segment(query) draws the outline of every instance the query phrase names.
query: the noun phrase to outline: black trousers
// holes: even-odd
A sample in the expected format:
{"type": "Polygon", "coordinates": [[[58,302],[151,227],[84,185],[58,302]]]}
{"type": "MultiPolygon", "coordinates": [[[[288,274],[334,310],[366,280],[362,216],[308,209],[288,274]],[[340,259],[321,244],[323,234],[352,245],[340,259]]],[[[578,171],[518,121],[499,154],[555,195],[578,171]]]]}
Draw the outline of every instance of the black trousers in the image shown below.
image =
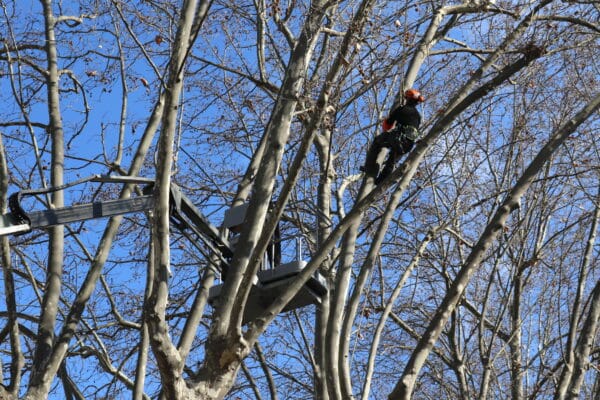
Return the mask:
{"type": "Polygon", "coordinates": [[[399,158],[410,151],[414,145],[413,141],[394,130],[393,131],[385,132],[376,137],[368,150],[364,168],[364,172],[375,179],[377,183],[384,179],[390,174],[399,158]],[[377,160],[379,154],[383,148],[388,148],[390,151],[380,172],[380,166],[377,160]]]}

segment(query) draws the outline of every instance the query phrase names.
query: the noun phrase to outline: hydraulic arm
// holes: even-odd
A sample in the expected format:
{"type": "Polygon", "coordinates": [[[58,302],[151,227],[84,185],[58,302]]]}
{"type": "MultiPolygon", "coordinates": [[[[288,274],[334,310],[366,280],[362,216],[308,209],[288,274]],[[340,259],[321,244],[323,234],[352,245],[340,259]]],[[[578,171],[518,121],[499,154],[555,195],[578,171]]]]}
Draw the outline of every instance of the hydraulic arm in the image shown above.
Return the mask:
{"type": "MultiPolygon", "coordinates": [[[[36,229],[88,220],[151,210],[154,204],[154,198],[148,189],[152,187],[154,180],[138,177],[93,175],[93,176],[57,187],[22,191],[12,194],[9,198],[10,213],[0,216],[0,236],[12,234],[22,234],[36,229]],[[135,197],[68,206],[60,208],[26,212],[21,205],[21,201],[24,197],[44,194],[68,188],[86,182],[131,183],[148,185],[144,195],[135,197]]],[[[213,250],[220,252],[223,257],[227,258],[231,256],[232,252],[227,240],[221,237],[217,228],[211,224],[208,220],[181,191],[177,185],[171,184],[171,219],[180,230],[190,229],[207,245],[213,250]]]]}
{"type": "MultiPolygon", "coordinates": [[[[35,229],[42,229],[51,226],[152,210],[155,198],[152,194],[153,180],[141,177],[92,175],[93,176],[57,187],[21,191],[13,194],[9,198],[10,213],[0,216],[0,236],[25,233],[35,229]],[[60,208],[27,212],[20,203],[24,197],[44,194],[68,188],[86,182],[96,182],[146,185],[142,195],[125,199],[108,200],[68,206],[60,208]]],[[[190,237],[190,231],[203,242],[205,246],[218,255],[221,261],[220,265],[214,266],[225,275],[233,254],[232,243],[221,235],[219,231],[182,192],[176,184],[170,184],[170,218],[172,226],[178,228],[184,236],[190,237]]],[[[295,261],[280,265],[279,257],[272,257],[269,263],[271,268],[259,271],[256,284],[254,284],[247,305],[244,320],[246,322],[259,315],[286,288],[304,267],[300,248],[298,247],[295,261]]],[[[315,273],[284,309],[284,312],[312,304],[320,304],[322,296],[327,292],[326,282],[320,273],[315,273]]],[[[227,299],[220,298],[222,284],[210,288],[209,301],[214,304],[227,299]]],[[[236,225],[243,224],[246,208],[243,207],[230,213],[237,220],[236,225]]]]}

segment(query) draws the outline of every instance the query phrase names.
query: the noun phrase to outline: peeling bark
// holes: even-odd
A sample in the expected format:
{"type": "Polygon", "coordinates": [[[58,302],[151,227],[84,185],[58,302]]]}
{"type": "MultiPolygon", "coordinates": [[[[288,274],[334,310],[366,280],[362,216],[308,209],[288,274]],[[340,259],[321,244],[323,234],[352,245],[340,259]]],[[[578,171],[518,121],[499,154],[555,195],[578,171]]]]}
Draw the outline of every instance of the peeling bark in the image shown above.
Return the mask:
{"type": "MultiPolygon", "coordinates": [[[[47,395],[54,377],[58,369],[57,365],[53,365],[50,372],[48,368],[55,339],[56,322],[62,283],[64,247],[64,227],[60,225],[49,229],[49,245],[48,270],[45,290],[41,307],[40,321],[34,359],[34,367],[31,378],[31,382],[26,397],[33,396],[38,397],[47,395]]],[[[59,82],[60,78],[56,43],[55,28],[56,19],[53,13],[51,0],[42,0],[45,26],[45,51],[47,59],[47,68],[45,72],[49,122],[48,128],[52,143],[51,174],[51,186],[59,186],[63,184],[64,164],[64,135],[60,105],[59,82]]],[[[51,194],[51,207],[56,208],[64,206],[64,195],[62,191],[56,191],[51,194]]]]}
{"type": "MultiPolygon", "coordinates": [[[[198,0],[185,0],[182,7],[173,54],[171,58],[166,88],[165,105],[158,142],[158,159],[156,167],[156,180],[154,188],[155,205],[152,214],[152,243],[154,255],[150,261],[150,266],[153,270],[154,280],[148,301],[145,305],[145,316],[148,327],[150,343],[158,364],[161,376],[163,393],[167,399],[184,399],[190,394],[182,374],[185,361],[170,338],[168,324],[165,318],[169,295],[170,261],[170,196],[171,176],[173,168],[173,149],[180,98],[183,87],[183,77],[184,65],[192,39],[192,30],[197,17],[198,0]]],[[[200,7],[206,12],[209,7],[204,7],[209,1],[205,0],[200,7]]]]}

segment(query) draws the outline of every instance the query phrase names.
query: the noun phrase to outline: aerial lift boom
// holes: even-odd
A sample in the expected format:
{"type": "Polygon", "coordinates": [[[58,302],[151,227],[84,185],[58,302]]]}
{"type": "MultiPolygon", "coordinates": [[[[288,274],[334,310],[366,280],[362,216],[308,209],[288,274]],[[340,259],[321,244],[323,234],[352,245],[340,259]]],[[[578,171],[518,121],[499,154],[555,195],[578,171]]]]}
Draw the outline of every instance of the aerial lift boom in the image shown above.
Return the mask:
{"type": "MultiPolygon", "coordinates": [[[[154,203],[154,197],[150,190],[155,182],[151,179],[138,177],[95,175],[56,187],[19,191],[9,197],[9,214],[0,215],[0,236],[26,233],[32,230],[70,223],[152,210],[154,203]],[[95,182],[146,185],[143,195],[124,199],[109,200],[28,212],[21,207],[21,200],[25,197],[45,194],[72,187],[86,182],[95,182]]],[[[176,184],[170,184],[170,218],[173,225],[183,232],[190,230],[209,248],[218,255],[223,263],[216,268],[225,273],[233,254],[234,241],[231,242],[223,236],[182,192],[176,184]]],[[[244,319],[244,323],[259,315],[290,283],[306,264],[301,258],[300,242],[298,242],[296,260],[280,265],[276,257],[272,257],[269,263],[265,260],[251,291],[244,319]],[[270,263],[270,269],[265,267],[270,263]]],[[[327,292],[325,280],[319,273],[315,273],[283,311],[287,311],[313,304],[319,304],[323,295],[327,292]]],[[[229,228],[243,223],[245,219],[246,205],[231,209],[226,213],[224,227],[229,228]]],[[[220,294],[223,285],[219,284],[211,288],[209,295],[209,302],[215,305],[222,300],[220,294]]]]}
{"type": "MultiPolygon", "coordinates": [[[[150,188],[154,181],[150,179],[138,177],[93,175],[61,186],[40,189],[19,191],[9,196],[9,205],[10,213],[0,216],[0,236],[15,234],[23,234],[35,229],[40,229],[52,226],[95,219],[146,211],[150,211],[154,205],[153,195],[147,189],[142,196],[67,206],[59,208],[27,212],[21,207],[21,201],[24,197],[44,194],[64,189],[87,182],[121,183],[143,184],[150,188]]],[[[171,217],[181,229],[189,228],[213,250],[220,252],[223,257],[229,257],[233,254],[228,241],[220,236],[218,231],[181,191],[177,185],[171,183],[171,204],[172,208],[171,217]]]]}

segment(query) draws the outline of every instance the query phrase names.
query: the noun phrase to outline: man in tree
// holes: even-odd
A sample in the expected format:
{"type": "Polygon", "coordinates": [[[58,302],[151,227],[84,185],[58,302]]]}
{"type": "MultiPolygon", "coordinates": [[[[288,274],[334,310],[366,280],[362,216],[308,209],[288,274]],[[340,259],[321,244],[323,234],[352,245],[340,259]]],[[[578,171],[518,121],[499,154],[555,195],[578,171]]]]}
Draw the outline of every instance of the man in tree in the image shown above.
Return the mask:
{"type": "Polygon", "coordinates": [[[375,184],[378,184],[390,174],[397,160],[403,155],[409,152],[412,148],[418,136],[418,130],[421,120],[421,116],[416,107],[420,103],[425,99],[417,89],[409,89],[404,92],[405,104],[394,109],[388,118],[384,120],[382,126],[384,132],[376,137],[373,142],[368,151],[365,163],[361,170],[375,179],[375,184]],[[379,154],[383,147],[390,150],[383,168],[379,173],[380,166],[377,160],[379,154]]]}

